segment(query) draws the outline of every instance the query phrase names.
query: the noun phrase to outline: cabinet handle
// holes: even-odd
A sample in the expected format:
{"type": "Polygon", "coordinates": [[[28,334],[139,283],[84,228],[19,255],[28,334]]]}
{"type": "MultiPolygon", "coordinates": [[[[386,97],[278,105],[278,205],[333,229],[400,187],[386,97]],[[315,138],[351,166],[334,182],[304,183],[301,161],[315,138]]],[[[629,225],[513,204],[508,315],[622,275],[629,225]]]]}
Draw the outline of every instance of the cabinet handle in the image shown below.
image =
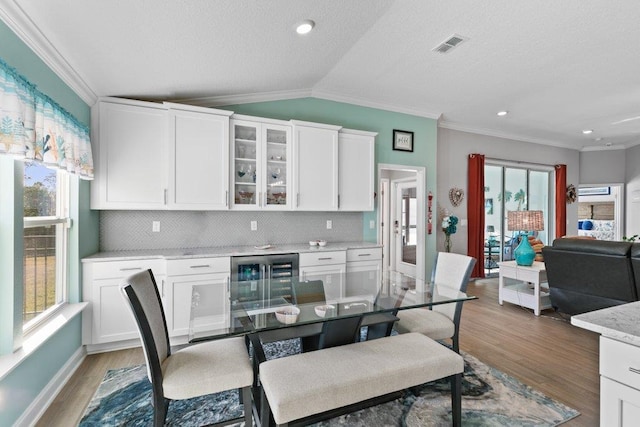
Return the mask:
{"type": "Polygon", "coordinates": [[[164,299],[165,295],[165,281],[163,278],[162,283],[162,290],[161,295],[164,299]]]}
{"type": "Polygon", "coordinates": [[[200,268],[209,268],[212,266],[208,265],[194,265],[192,266],[189,267],[193,269],[200,268]]]}
{"type": "Polygon", "coordinates": [[[227,289],[227,294],[231,293],[230,292],[230,278],[228,275],[226,279],[227,289]]]}
{"type": "Polygon", "coordinates": [[[121,268],[120,271],[127,271],[142,270],[142,268],[140,267],[131,267],[129,268],[121,268]]]}
{"type": "Polygon", "coordinates": [[[262,192],[259,192],[258,195],[258,206],[261,207],[262,207],[262,192]]]}
{"type": "Polygon", "coordinates": [[[330,260],[333,258],[331,257],[322,257],[318,258],[318,260],[330,260]]]}
{"type": "Polygon", "coordinates": [[[168,190],[166,189],[164,189],[164,196],[163,194],[164,200],[164,202],[165,206],[167,204],[168,196],[168,190]]]}
{"type": "Polygon", "coordinates": [[[225,193],[225,206],[229,206],[229,192],[228,189],[225,193]]]}
{"type": "Polygon", "coordinates": [[[371,256],[371,254],[369,253],[365,253],[361,254],[358,254],[358,256],[371,256]]]}
{"type": "Polygon", "coordinates": [[[635,368],[631,367],[629,367],[629,371],[633,373],[640,374],[640,369],[635,368]]]}
{"type": "Polygon", "coordinates": [[[339,210],[340,207],[340,195],[338,195],[337,198],[337,206],[339,210]]]}
{"type": "Polygon", "coordinates": [[[296,207],[299,207],[300,203],[300,195],[298,192],[296,195],[296,207]]]}

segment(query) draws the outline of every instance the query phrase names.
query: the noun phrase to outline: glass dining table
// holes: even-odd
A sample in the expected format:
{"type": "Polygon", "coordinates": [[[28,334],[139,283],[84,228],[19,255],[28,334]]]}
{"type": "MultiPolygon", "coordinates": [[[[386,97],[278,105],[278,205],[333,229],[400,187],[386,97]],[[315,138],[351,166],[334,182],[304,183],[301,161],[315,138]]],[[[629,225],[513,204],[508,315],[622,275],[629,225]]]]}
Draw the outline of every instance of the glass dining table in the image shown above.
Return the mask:
{"type": "Polygon", "coordinates": [[[323,333],[323,325],[329,321],[344,319],[360,319],[358,326],[368,326],[368,338],[389,335],[398,310],[462,302],[477,299],[445,284],[433,284],[395,272],[381,273],[376,269],[343,273],[326,277],[322,280],[309,280],[305,277],[265,278],[258,280],[232,281],[226,284],[226,292],[221,292],[221,283],[193,285],[189,332],[189,341],[194,342],[259,333],[263,336],[270,336],[269,341],[302,337],[317,336],[323,333]]]}

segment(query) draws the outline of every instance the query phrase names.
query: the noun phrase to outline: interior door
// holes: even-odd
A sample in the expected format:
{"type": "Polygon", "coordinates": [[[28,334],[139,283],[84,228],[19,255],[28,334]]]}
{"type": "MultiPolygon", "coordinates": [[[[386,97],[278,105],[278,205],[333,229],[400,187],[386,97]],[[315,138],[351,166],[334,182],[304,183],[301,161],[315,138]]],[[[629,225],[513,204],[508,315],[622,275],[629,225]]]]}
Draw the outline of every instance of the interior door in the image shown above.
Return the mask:
{"type": "Polygon", "coordinates": [[[396,184],[394,201],[395,205],[393,210],[395,214],[392,222],[395,260],[396,270],[402,273],[415,277],[416,271],[417,227],[417,188],[415,180],[414,181],[400,182],[396,184]]]}

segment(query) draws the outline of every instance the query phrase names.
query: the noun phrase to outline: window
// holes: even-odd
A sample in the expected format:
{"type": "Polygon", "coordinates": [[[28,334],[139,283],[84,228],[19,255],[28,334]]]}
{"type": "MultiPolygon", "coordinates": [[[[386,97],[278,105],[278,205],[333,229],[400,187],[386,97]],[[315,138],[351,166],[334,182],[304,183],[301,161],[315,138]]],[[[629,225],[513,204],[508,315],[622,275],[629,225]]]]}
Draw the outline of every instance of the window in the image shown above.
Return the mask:
{"type": "Polygon", "coordinates": [[[484,174],[485,182],[485,258],[484,263],[486,276],[499,271],[497,262],[502,261],[514,260],[513,252],[517,246],[521,230],[509,230],[507,226],[507,211],[534,210],[543,210],[545,230],[536,232],[536,237],[548,245],[549,237],[553,235],[551,218],[552,204],[553,167],[549,166],[520,164],[516,165],[506,162],[497,161],[485,164],[484,174]]]}
{"type": "Polygon", "coordinates": [[[68,190],[68,179],[66,174],[33,162],[26,162],[24,166],[24,210],[23,313],[23,328],[26,332],[66,300],[67,231],[69,223],[68,190]]]}

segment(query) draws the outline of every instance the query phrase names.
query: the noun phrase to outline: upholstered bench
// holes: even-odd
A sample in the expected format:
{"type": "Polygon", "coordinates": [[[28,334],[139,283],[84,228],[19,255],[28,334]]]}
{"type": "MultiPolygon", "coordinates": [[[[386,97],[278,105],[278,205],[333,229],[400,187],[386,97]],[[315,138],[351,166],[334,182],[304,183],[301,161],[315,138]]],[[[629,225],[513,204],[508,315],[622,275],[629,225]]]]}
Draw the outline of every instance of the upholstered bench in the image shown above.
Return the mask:
{"type": "MultiPolygon", "coordinates": [[[[380,403],[374,399],[411,387],[442,378],[451,377],[452,387],[452,408],[454,425],[459,427],[461,415],[461,395],[460,386],[464,363],[460,355],[420,333],[409,333],[309,352],[267,361],[260,364],[259,375],[264,394],[277,425],[286,425],[294,421],[303,424],[308,423],[303,419],[324,413],[334,416],[340,413],[331,411],[341,408],[346,409],[355,404],[366,403],[345,412],[380,403]]],[[[262,418],[265,426],[270,410],[263,410],[262,418]]]]}

